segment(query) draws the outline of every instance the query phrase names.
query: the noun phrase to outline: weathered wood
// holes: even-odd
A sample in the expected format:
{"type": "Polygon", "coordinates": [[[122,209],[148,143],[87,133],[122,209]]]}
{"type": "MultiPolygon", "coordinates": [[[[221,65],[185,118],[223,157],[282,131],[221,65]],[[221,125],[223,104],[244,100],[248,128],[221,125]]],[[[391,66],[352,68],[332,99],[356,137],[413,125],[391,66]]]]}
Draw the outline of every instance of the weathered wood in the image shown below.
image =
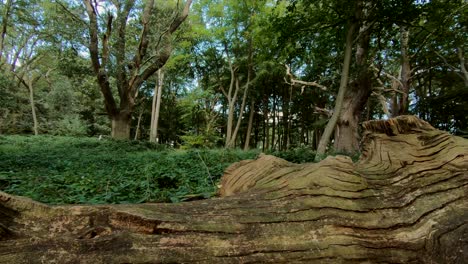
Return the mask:
{"type": "Polygon", "coordinates": [[[345,156],[330,157],[317,164],[292,164],[275,157],[264,155],[255,160],[241,162],[230,166],[222,180],[221,198],[175,204],[104,205],[96,206],[49,206],[24,198],[0,193],[0,263],[257,263],[261,262],[286,263],[467,263],[468,254],[468,141],[434,129],[427,123],[411,116],[405,116],[385,121],[372,121],[364,124],[365,133],[362,145],[362,157],[356,164],[345,156]]]}

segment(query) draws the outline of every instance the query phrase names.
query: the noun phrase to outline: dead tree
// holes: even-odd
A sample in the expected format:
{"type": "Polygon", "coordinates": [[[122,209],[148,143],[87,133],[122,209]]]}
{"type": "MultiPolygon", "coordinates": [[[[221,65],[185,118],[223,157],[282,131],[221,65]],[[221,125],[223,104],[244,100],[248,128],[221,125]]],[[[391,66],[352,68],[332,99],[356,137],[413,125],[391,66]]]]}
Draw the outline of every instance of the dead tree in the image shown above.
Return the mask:
{"type": "Polygon", "coordinates": [[[329,157],[317,164],[293,164],[272,156],[264,155],[255,160],[242,161],[231,166],[226,172],[221,183],[220,198],[174,204],[152,204],[77,206],[49,206],[24,198],[0,193],[0,263],[257,263],[261,262],[284,263],[465,263],[468,258],[468,140],[435,129],[425,122],[411,116],[403,116],[386,121],[372,121],[362,124],[365,130],[360,161],[355,163],[346,156],[329,157]]]}

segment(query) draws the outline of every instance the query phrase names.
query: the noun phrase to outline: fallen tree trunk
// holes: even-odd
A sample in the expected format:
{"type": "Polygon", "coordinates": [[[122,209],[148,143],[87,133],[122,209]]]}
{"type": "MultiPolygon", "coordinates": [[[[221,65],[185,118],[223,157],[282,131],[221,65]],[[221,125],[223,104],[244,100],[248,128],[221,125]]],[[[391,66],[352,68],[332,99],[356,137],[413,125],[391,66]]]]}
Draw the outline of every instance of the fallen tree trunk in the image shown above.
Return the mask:
{"type": "Polygon", "coordinates": [[[264,155],[256,160],[243,161],[230,166],[222,180],[221,198],[175,204],[155,204],[76,206],[49,206],[24,198],[0,193],[0,263],[255,263],[262,262],[285,263],[346,263],[350,262],[377,263],[465,263],[468,258],[468,158],[468,141],[433,128],[427,123],[411,116],[404,116],[386,121],[373,121],[363,124],[365,131],[360,162],[354,163],[345,156],[330,157],[317,164],[292,164],[275,157],[264,155]]]}

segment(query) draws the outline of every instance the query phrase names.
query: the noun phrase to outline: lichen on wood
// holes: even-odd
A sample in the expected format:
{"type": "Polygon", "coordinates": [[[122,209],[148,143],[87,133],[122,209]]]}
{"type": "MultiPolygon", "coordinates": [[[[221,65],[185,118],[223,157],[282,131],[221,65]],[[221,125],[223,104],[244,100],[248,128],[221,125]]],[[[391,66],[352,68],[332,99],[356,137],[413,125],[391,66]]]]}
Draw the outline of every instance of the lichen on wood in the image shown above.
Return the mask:
{"type": "Polygon", "coordinates": [[[81,206],[49,206],[21,197],[0,193],[0,263],[257,263],[261,262],[288,263],[465,263],[468,258],[468,140],[435,129],[427,123],[412,116],[404,116],[394,119],[363,123],[362,156],[356,164],[346,156],[329,157],[317,164],[293,164],[273,156],[263,155],[256,160],[242,161],[228,168],[220,183],[219,198],[175,204],[149,204],[81,206]]]}

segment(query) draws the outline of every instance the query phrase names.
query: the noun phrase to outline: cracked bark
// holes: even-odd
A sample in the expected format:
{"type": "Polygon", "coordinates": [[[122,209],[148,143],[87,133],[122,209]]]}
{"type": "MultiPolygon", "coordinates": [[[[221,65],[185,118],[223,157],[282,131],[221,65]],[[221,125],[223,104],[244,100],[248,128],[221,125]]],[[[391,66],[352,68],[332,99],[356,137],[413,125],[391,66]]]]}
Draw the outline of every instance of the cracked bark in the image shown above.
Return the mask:
{"type": "Polygon", "coordinates": [[[284,263],[464,263],[468,257],[468,141],[433,128],[427,123],[412,116],[401,116],[394,119],[382,121],[370,121],[363,124],[364,134],[361,159],[355,163],[345,156],[330,157],[317,164],[293,164],[273,156],[263,155],[256,160],[241,161],[227,169],[221,183],[220,198],[174,204],[156,204],[77,206],[50,206],[0,192],[0,263],[257,263],[261,262],[284,263]]]}

